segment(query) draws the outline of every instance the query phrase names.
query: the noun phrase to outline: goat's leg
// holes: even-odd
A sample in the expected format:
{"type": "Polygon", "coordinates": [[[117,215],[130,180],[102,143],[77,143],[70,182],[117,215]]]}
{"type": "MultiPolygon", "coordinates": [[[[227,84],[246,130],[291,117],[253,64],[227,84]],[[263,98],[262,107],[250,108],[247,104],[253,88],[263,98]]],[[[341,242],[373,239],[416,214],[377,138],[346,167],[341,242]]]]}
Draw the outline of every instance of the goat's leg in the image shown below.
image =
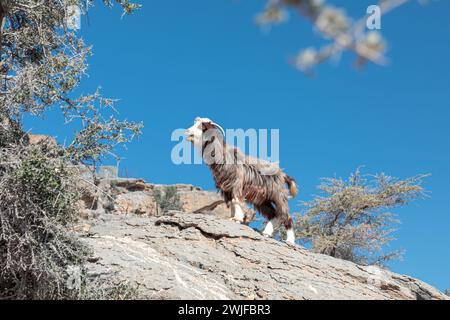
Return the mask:
{"type": "Polygon", "coordinates": [[[243,209],[242,207],[242,203],[239,199],[235,198],[232,200],[231,209],[232,217],[231,219],[239,223],[243,223],[245,218],[245,214],[243,209]]]}
{"type": "Polygon", "coordinates": [[[243,208],[244,202],[243,188],[244,174],[242,166],[236,166],[235,179],[232,186],[230,194],[231,202],[231,211],[232,217],[231,219],[239,223],[244,223],[245,217],[245,213],[243,208]]]}
{"type": "Polygon", "coordinates": [[[287,235],[286,242],[293,245],[295,244],[295,234],[294,230],[292,217],[288,216],[290,217],[285,221],[284,226],[285,226],[287,235]]]}
{"type": "Polygon", "coordinates": [[[238,165],[238,170],[236,174],[236,180],[233,185],[232,190],[230,195],[232,199],[231,201],[232,219],[233,220],[239,223],[243,223],[245,218],[245,213],[243,209],[243,204],[244,200],[243,193],[243,174],[242,169],[238,165]]]}
{"type": "Polygon", "coordinates": [[[265,217],[269,220],[267,223],[263,232],[263,235],[268,237],[272,237],[275,229],[279,226],[279,221],[280,220],[276,219],[276,211],[271,202],[270,201],[266,201],[261,205],[255,206],[258,211],[265,217]]]}
{"type": "Polygon", "coordinates": [[[286,239],[285,241],[289,244],[294,245],[295,243],[295,235],[292,217],[290,216],[289,212],[289,208],[287,198],[285,199],[279,199],[276,203],[277,216],[283,224],[286,230],[286,235],[287,233],[286,239]]]}
{"type": "Polygon", "coordinates": [[[270,220],[267,223],[263,232],[263,235],[267,237],[272,237],[275,230],[279,228],[280,222],[278,218],[274,218],[270,220]]]}
{"type": "Polygon", "coordinates": [[[232,197],[231,193],[227,192],[222,192],[223,197],[226,204],[227,208],[230,208],[231,206],[232,197]]]}

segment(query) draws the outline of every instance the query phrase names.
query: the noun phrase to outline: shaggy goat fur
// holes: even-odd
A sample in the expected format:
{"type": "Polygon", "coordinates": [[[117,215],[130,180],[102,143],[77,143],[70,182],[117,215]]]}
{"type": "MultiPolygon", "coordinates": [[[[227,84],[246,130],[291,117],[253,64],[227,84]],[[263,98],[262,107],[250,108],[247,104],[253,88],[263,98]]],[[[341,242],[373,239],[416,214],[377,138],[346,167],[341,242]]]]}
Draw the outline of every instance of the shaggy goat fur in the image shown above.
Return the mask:
{"type": "MultiPolygon", "coordinates": [[[[255,209],[268,219],[272,229],[282,224],[293,234],[293,222],[289,212],[288,200],[289,196],[295,197],[297,193],[297,187],[295,181],[281,170],[277,164],[247,156],[238,149],[225,143],[222,128],[207,118],[197,118],[195,126],[187,130],[187,134],[197,147],[201,147],[202,155],[206,163],[211,169],[216,186],[223,196],[228,207],[238,206],[246,202],[254,205],[255,209]],[[197,125],[202,134],[201,141],[194,142],[193,131],[197,125]],[[289,191],[284,187],[288,185],[289,191]]],[[[266,234],[271,235],[270,231],[266,234]]]]}

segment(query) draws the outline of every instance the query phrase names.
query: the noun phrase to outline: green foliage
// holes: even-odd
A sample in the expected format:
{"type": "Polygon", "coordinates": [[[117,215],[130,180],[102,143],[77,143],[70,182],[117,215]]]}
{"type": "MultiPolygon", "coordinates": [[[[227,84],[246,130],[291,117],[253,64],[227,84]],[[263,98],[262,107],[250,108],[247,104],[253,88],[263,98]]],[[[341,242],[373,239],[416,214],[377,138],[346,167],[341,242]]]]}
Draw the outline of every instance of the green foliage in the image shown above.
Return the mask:
{"type": "Polygon", "coordinates": [[[167,214],[170,210],[181,210],[182,206],[176,187],[170,186],[163,189],[164,190],[158,189],[153,190],[153,196],[156,203],[158,207],[158,214],[163,215],[167,214]]]}
{"type": "Polygon", "coordinates": [[[12,144],[13,145],[19,143],[24,134],[20,126],[17,122],[9,122],[6,130],[6,125],[2,125],[1,118],[0,120],[0,148],[4,148],[12,144]]]}
{"type": "Polygon", "coordinates": [[[56,220],[60,223],[64,225],[71,221],[74,214],[73,209],[71,205],[76,198],[76,193],[67,192],[65,180],[69,180],[69,176],[64,164],[62,162],[56,163],[50,162],[46,156],[37,149],[31,148],[26,156],[22,161],[20,165],[15,171],[11,173],[11,180],[6,184],[15,184],[22,192],[28,196],[30,203],[34,203],[38,202],[40,210],[47,212],[54,212],[56,220]]]}
{"type": "Polygon", "coordinates": [[[371,176],[362,176],[358,169],[347,181],[340,178],[326,178],[319,187],[321,194],[311,201],[304,204],[305,212],[297,217],[296,228],[298,236],[304,244],[312,246],[314,251],[361,264],[376,264],[383,265],[388,261],[400,257],[401,252],[383,253],[383,247],[393,239],[392,234],[395,230],[392,226],[398,222],[388,210],[395,207],[404,205],[424,195],[421,184],[423,175],[403,180],[398,180],[382,174],[371,176]]]}
{"type": "Polygon", "coordinates": [[[71,175],[67,169],[65,164],[58,159],[53,159],[38,146],[33,147],[17,147],[13,153],[2,150],[0,165],[0,298],[29,299],[48,299],[68,297],[73,293],[66,285],[68,275],[67,268],[82,265],[87,251],[66,229],[76,218],[77,213],[73,205],[74,201],[77,197],[77,190],[72,184],[71,175]]]}

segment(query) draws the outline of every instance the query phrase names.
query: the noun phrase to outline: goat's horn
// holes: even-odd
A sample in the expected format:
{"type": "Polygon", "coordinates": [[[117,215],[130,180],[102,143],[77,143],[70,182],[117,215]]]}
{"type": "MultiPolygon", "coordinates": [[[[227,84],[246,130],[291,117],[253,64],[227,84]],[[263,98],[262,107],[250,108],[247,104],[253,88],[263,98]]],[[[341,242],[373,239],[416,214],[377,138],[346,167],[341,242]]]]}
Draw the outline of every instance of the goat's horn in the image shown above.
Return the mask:
{"type": "Polygon", "coordinates": [[[225,138],[225,131],[221,126],[214,122],[212,122],[213,125],[219,128],[219,129],[222,133],[225,138]]]}

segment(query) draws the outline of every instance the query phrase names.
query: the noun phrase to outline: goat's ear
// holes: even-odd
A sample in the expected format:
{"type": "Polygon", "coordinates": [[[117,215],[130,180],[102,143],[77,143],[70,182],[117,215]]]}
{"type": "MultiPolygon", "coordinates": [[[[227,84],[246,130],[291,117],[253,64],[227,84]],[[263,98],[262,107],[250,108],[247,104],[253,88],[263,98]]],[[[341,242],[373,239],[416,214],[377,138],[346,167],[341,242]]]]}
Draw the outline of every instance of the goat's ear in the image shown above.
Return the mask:
{"type": "Polygon", "coordinates": [[[225,136],[225,132],[223,128],[219,125],[218,124],[211,121],[207,121],[202,123],[202,131],[205,132],[209,130],[214,129],[220,131],[224,138],[225,136]]]}
{"type": "Polygon", "coordinates": [[[216,128],[216,126],[211,122],[202,122],[202,131],[204,132],[210,130],[214,128],[216,128]]]}

